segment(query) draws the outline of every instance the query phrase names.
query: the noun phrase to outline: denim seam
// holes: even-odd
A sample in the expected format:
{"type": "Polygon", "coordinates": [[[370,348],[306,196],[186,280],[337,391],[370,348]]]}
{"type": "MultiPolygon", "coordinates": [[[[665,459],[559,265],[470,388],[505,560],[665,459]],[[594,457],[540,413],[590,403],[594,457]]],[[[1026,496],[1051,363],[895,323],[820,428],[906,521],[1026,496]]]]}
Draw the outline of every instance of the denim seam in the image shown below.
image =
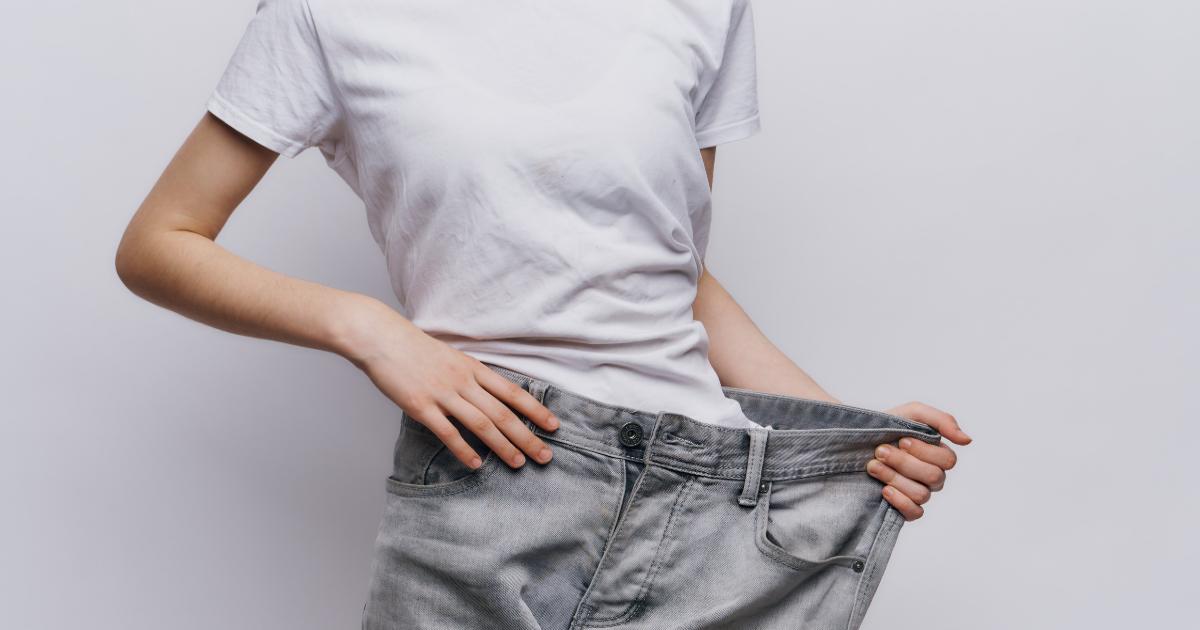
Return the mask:
{"type": "Polygon", "coordinates": [[[938,433],[935,428],[929,425],[917,422],[895,415],[876,410],[853,406],[778,394],[774,394],[736,387],[724,386],[724,390],[751,397],[769,400],[793,400],[806,404],[841,410],[851,411],[859,414],[868,415],[894,422],[899,422],[921,432],[922,434],[929,435],[931,431],[938,433]]]}
{"type": "Polygon", "coordinates": [[[558,437],[554,435],[541,432],[535,432],[535,435],[547,441],[614,458],[629,459],[640,462],[641,460],[608,449],[593,445],[595,441],[586,439],[586,443],[569,438],[558,437]]]}
{"type": "MultiPolygon", "coordinates": [[[[800,467],[778,468],[765,467],[760,481],[789,481],[836,474],[856,473],[865,471],[865,464],[868,459],[864,457],[859,461],[820,465],[809,465],[800,467]]],[[[697,470],[684,464],[673,462],[650,461],[650,464],[658,467],[701,477],[733,481],[743,480],[744,465],[733,468],[719,468],[714,475],[712,469],[697,470]]]]}
{"type": "Polygon", "coordinates": [[[661,441],[668,444],[677,444],[692,447],[701,447],[702,444],[697,443],[668,432],[664,432],[661,436],[661,441]]]}
{"type": "Polygon", "coordinates": [[[902,515],[895,508],[885,511],[885,521],[877,533],[867,553],[866,562],[869,566],[868,570],[864,571],[860,576],[856,586],[855,598],[847,624],[847,630],[851,628],[854,621],[859,615],[865,594],[865,590],[872,582],[879,566],[877,545],[897,524],[902,515]]]}
{"type": "Polygon", "coordinates": [[[758,505],[754,510],[754,541],[757,549],[767,558],[793,571],[818,570],[830,564],[847,567],[854,561],[866,562],[867,557],[854,554],[833,555],[819,560],[813,560],[802,557],[780,546],[772,544],[766,536],[769,523],[770,499],[775,485],[770,484],[768,490],[759,498],[758,505]]]}
{"type": "MultiPolygon", "coordinates": [[[[620,483],[614,512],[615,517],[609,529],[598,563],[573,615],[568,630],[576,630],[597,608],[587,602],[589,596],[600,575],[609,554],[609,548],[617,533],[623,521],[623,512],[621,508],[627,472],[625,461],[621,460],[618,467],[621,473],[620,483]]],[[[631,504],[639,484],[635,482],[635,487],[631,488],[630,504],[631,504]]]]}
{"type": "MultiPolygon", "coordinates": [[[[586,602],[593,588],[602,575],[603,569],[609,559],[612,545],[618,535],[625,520],[625,516],[632,508],[637,498],[640,488],[647,473],[648,467],[642,469],[630,492],[629,498],[622,511],[618,503],[618,515],[613,525],[610,529],[609,539],[605,543],[599,563],[586,590],[581,599],[580,607],[586,609],[586,613],[580,616],[581,621],[586,619],[599,608],[586,602]]],[[[624,460],[629,458],[623,458],[620,465],[622,472],[621,489],[623,498],[626,470],[624,460]]]]}
{"type": "MultiPolygon", "coordinates": [[[[648,462],[641,458],[616,453],[570,440],[544,435],[539,432],[539,437],[561,445],[617,459],[633,461],[673,471],[706,478],[737,481],[744,479],[743,475],[745,468],[745,464],[717,467],[695,467],[676,461],[661,461],[652,459],[648,462]]],[[[795,467],[779,468],[764,467],[763,481],[788,481],[837,474],[856,473],[864,470],[865,463],[869,458],[863,457],[861,461],[836,463],[818,463],[795,467]],[[770,478],[766,477],[768,471],[772,472],[770,478]]]]}
{"type": "Polygon", "coordinates": [[[405,497],[442,497],[458,494],[479,486],[490,477],[499,467],[499,458],[493,452],[489,452],[483,466],[467,476],[459,479],[442,484],[428,485],[417,485],[400,482],[389,476],[386,480],[386,490],[393,495],[405,497]]]}
{"type": "MultiPolygon", "coordinates": [[[[725,466],[692,466],[679,460],[667,461],[656,461],[651,458],[650,463],[666,468],[712,478],[731,479],[743,479],[745,464],[732,464],[725,466]]],[[[597,440],[559,437],[537,430],[536,435],[546,440],[578,448],[606,456],[643,461],[598,445],[597,440]]],[[[826,461],[791,467],[777,468],[765,463],[764,471],[768,470],[777,475],[804,471],[818,474],[838,469],[840,465],[830,464],[826,461]]],[[[813,431],[847,433],[873,432],[900,433],[908,434],[905,430],[897,429],[876,430],[872,429],[814,429],[813,431]]],[[[855,469],[860,465],[857,461],[840,464],[841,468],[855,469]]],[[[925,436],[919,434],[914,436],[920,439],[925,436]]],[[[775,439],[787,439],[781,435],[775,439]]],[[[788,430],[775,430],[781,433],[788,430]]],[[[812,475],[801,475],[800,478],[812,475]]]]}
{"type": "Polygon", "coordinates": [[[637,457],[590,445],[595,441],[588,440],[588,445],[573,440],[537,433],[538,436],[553,443],[624,461],[631,461],[693,475],[714,478],[725,478],[702,474],[706,471],[698,471],[684,465],[657,462],[652,460],[648,462],[644,457],[637,457]]]}
{"type": "Polygon", "coordinates": [[[644,598],[663,562],[663,552],[664,546],[668,546],[668,541],[673,541],[673,528],[676,521],[676,515],[681,505],[683,505],[695,478],[688,476],[676,497],[664,528],[663,536],[656,548],[654,560],[636,595],[624,612],[614,617],[591,619],[588,625],[595,627],[603,627],[615,625],[622,623],[640,611],[644,604],[644,598]]]}
{"type": "MultiPolygon", "coordinates": [[[[564,446],[624,461],[633,461],[664,469],[704,478],[732,481],[743,480],[745,465],[720,467],[714,470],[710,467],[695,467],[676,461],[665,462],[652,459],[648,462],[641,458],[616,453],[568,440],[546,436],[539,434],[540,437],[564,446]]],[[[779,468],[765,467],[761,481],[792,481],[838,474],[852,474],[865,471],[865,464],[869,458],[865,456],[860,461],[835,463],[818,463],[795,467],[779,468]],[[768,470],[772,475],[767,476],[768,470]]]]}
{"type": "MultiPolygon", "coordinates": [[[[785,429],[777,428],[770,430],[776,440],[794,439],[795,437],[836,435],[889,434],[912,436],[932,444],[939,443],[939,438],[912,429],[893,427],[830,427],[826,428],[802,429],[785,429]]],[[[735,431],[739,433],[747,433],[748,429],[732,429],[711,425],[711,428],[723,431],[735,431]]],[[[676,440],[683,439],[675,434],[664,432],[663,435],[669,435],[676,440]]],[[[591,441],[599,441],[584,437],[580,439],[591,441]]],[[[552,432],[546,435],[553,436],[552,432]]]]}

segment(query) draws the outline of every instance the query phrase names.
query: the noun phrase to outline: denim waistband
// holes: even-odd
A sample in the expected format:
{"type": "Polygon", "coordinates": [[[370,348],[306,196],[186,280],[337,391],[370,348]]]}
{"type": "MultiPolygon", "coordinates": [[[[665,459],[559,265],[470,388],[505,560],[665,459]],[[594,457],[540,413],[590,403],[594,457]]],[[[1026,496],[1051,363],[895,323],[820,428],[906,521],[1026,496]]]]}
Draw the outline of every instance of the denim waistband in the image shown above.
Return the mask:
{"type": "Polygon", "coordinates": [[[560,442],[606,455],[631,459],[707,477],[747,481],[748,487],[759,482],[778,481],[843,472],[864,471],[878,444],[893,442],[907,436],[933,444],[940,442],[940,433],[931,426],[894,415],[858,407],[724,386],[725,396],[738,402],[746,416],[761,427],[739,428],[714,425],[678,413],[632,409],[605,403],[509,368],[485,362],[488,367],[528,391],[561,420],[556,431],[546,431],[518,413],[538,437],[551,442],[560,442]]]}

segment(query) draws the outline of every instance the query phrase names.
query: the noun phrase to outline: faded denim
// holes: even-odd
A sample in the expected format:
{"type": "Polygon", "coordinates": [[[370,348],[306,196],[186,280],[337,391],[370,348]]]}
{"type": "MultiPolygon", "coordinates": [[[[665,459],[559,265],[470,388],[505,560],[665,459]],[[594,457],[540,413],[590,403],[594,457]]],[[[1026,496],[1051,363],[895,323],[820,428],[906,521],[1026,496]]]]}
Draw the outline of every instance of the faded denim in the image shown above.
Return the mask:
{"type": "Polygon", "coordinates": [[[729,387],[723,388],[761,428],[739,429],[706,424],[677,414],[628,409],[605,404],[509,369],[486,364],[534,395],[562,420],[558,431],[547,432],[521,417],[555,452],[545,466],[530,459],[519,469],[511,469],[466,428],[459,429],[485,461],[475,472],[458,462],[424,426],[403,414],[391,476],[386,481],[387,505],[376,539],[371,581],[362,619],[363,630],[474,629],[765,629],[855,630],[859,627],[879,585],[904,519],[881,495],[882,484],[864,471],[876,445],[908,436],[936,444],[941,434],[927,425],[873,410],[729,387]]]}

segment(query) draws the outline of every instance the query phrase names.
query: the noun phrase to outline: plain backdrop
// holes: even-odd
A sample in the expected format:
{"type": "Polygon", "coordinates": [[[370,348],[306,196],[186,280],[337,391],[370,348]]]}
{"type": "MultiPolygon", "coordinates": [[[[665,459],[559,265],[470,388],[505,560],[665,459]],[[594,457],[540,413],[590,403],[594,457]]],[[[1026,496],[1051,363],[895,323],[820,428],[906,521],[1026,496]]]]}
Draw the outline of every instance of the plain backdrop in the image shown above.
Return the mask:
{"type": "MultiPolygon", "coordinates": [[[[1194,622],[1197,494],[1192,478],[1200,420],[1200,253],[1200,5],[1192,0],[755,1],[763,133],[718,149],[710,268],[773,340],[832,393],[852,404],[882,409],[915,399],[949,410],[974,438],[922,519],[906,524],[864,627],[870,629],[1176,628],[1194,622]]],[[[142,301],[124,288],[113,271],[114,248],[131,215],[193,125],[255,6],[254,0],[160,3],[114,1],[13,4],[0,24],[5,148],[0,157],[3,216],[0,405],[0,622],[5,629],[317,629],[358,627],[399,410],[348,362],[332,354],[223,333],[142,301]]],[[[282,157],[225,228],[218,243],[274,270],[394,301],[359,201],[312,149],[291,162],[282,157]]]]}

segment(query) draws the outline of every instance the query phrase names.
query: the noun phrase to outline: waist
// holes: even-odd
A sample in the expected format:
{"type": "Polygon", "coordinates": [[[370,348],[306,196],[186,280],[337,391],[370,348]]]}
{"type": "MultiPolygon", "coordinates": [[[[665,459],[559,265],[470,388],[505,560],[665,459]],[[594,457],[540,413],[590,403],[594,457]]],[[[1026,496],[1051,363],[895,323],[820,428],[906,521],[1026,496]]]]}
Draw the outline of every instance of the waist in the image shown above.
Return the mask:
{"type": "Polygon", "coordinates": [[[615,457],[628,458],[701,476],[734,480],[745,478],[748,456],[753,453],[762,458],[761,480],[778,481],[845,472],[860,472],[873,456],[875,445],[908,436],[933,444],[940,442],[940,432],[928,425],[875,410],[732,387],[721,387],[727,397],[737,402],[755,427],[741,428],[712,425],[679,413],[629,408],[598,401],[549,381],[484,361],[489,368],[530,392],[560,419],[560,428],[550,433],[522,418],[535,434],[549,442],[557,442],[615,457]],[[752,433],[756,442],[766,442],[752,450],[752,433]]]}

